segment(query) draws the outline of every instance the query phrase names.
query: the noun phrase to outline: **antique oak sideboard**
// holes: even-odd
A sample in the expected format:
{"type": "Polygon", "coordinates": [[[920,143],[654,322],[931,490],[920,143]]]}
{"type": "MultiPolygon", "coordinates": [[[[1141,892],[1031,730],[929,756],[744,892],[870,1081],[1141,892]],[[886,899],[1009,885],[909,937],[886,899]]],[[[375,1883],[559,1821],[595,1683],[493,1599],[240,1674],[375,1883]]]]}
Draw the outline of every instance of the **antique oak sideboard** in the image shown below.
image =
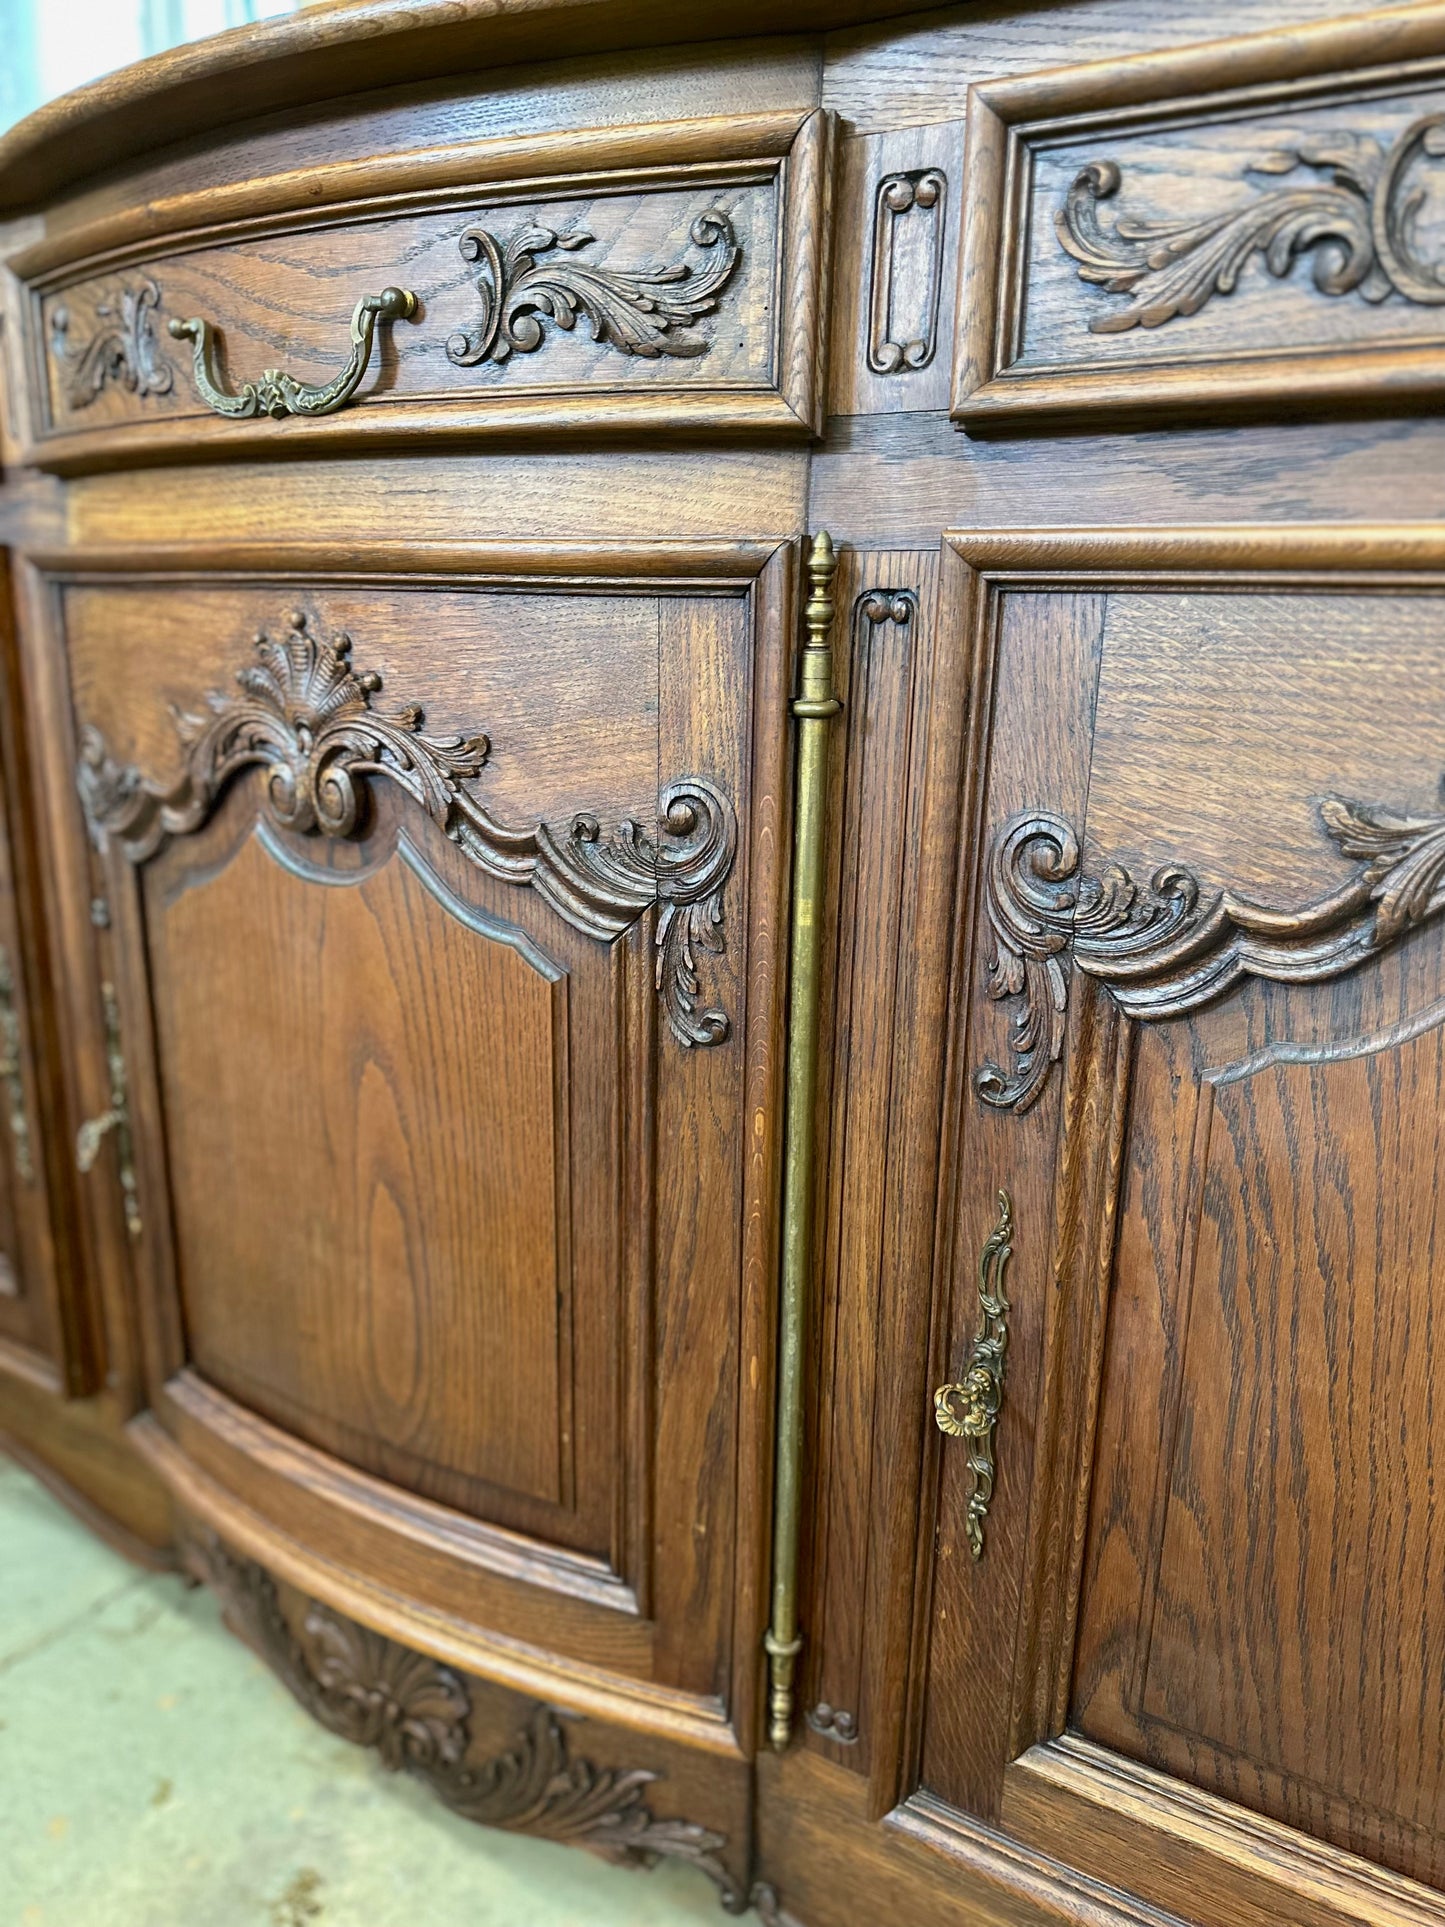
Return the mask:
{"type": "Polygon", "coordinates": [[[0,1439],[129,1551],[194,1572],[309,1711],[470,1818],[710,1876],[725,1907],[812,1927],[1445,1925],[1445,1180],[1445,0],[978,0],[905,17],[904,0],[348,0],[172,53],[49,106],[0,140],[0,1439]]]}

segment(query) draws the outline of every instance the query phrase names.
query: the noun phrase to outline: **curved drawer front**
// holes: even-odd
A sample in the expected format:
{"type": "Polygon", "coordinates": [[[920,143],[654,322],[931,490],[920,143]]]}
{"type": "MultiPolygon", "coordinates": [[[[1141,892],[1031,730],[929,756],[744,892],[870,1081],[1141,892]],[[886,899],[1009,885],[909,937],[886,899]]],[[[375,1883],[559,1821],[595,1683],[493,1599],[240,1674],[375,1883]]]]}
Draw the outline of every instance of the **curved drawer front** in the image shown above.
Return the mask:
{"type": "Polygon", "coordinates": [[[1445,389],[1445,15],[1425,8],[1390,39],[1369,19],[1214,43],[1176,53],[1065,69],[974,88],[970,98],[968,187],[953,415],[968,428],[1124,414],[1161,421],[1229,408],[1289,417],[1302,407],[1412,407],[1445,389]]]}
{"type": "Polygon", "coordinates": [[[22,259],[32,376],[31,460],[44,467],[82,467],[127,458],[258,451],[286,436],[321,442],[546,428],[611,432],[645,425],[809,432],[817,421],[818,316],[830,128],[826,116],[786,113],[539,142],[496,142],[372,165],[252,184],[249,217],[222,192],[165,210],[171,234],[163,244],[95,233],[82,260],[22,259]]]}

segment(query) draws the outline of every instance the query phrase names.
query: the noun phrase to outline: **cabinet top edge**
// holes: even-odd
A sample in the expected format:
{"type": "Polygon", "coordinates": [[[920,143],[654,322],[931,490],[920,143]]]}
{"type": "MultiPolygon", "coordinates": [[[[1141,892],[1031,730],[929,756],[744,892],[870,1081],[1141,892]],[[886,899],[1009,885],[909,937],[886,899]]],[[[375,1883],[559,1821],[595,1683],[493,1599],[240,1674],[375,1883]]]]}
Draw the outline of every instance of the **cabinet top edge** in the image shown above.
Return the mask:
{"type": "Polygon", "coordinates": [[[919,0],[662,0],[331,0],[298,14],[238,28],[142,60],[49,102],[0,136],[0,216],[22,213],[125,162],[196,134],[211,133],[288,108],[306,108],[369,91],[556,58],[560,45],[570,58],[632,48],[826,31],[917,12],[919,0]]]}

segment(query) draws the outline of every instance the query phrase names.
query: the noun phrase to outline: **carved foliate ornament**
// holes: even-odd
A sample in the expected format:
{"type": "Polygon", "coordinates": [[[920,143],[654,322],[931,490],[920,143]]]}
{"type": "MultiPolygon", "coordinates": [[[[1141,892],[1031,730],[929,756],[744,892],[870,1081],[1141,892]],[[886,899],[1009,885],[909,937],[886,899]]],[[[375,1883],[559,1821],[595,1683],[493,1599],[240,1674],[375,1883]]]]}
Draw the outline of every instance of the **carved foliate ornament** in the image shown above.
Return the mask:
{"type": "Polygon", "coordinates": [[[701,776],[682,777],[664,787],[658,799],[658,835],[627,818],[605,833],[597,816],[580,813],[562,830],[541,822],[522,830],[499,824],[466,785],[482,773],[491,749],[486,735],[430,736],[416,704],[382,714],[373,705],[382,677],[352,668],[349,636],[323,643],[298,609],[279,642],[263,630],[254,638],[255,660],[237,672],[238,692],[212,691],[206,714],[172,711],[183,754],[183,772],[168,788],[115,761],[95,727],[81,731],[78,785],[93,838],[102,850],[112,839],[131,862],[145,862],[169,837],[199,830],[236,774],[258,765],[265,773],[265,808],[276,824],[293,833],[349,837],[360,825],[367,782],[384,779],[405,791],[480,869],[505,882],[533,887],[563,918],[589,935],[611,941],[655,906],[655,984],[673,1033],[684,1046],[718,1045],[730,1034],[728,1014],[702,1003],[701,961],[724,952],[724,892],[736,857],[737,825],[732,805],[719,788],[701,776]]]}
{"type": "Polygon", "coordinates": [[[1069,965],[1105,982],[1127,1015],[1156,1020],[1177,1016],[1215,999],[1246,975],[1294,983],[1320,982],[1351,970],[1445,908],[1445,815],[1418,817],[1327,796],[1319,805],[1322,824],[1344,857],[1356,859],[1356,872],[1328,897],[1299,911],[1280,911],[1225,890],[1207,892],[1193,871],[1176,864],[1159,869],[1145,887],[1115,863],[1095,877],[1082,872],[1078,837],[1066,819],[1043,812],[1029,812],[1008,821],[991,846],[986,882],[987,909],[995,940],[986,987],[994,1000],[1023,999],[1012,1023],[1012,1069],[988,1061],[974,1074],[977,1093],[986,1104],[1023,1113],[1036,1101],[1063,1049],[1069,965]]]}
{"type": "Polygon", "coordinates": [[[93,331],[80,343],[71,341],[71,313],[66,305],[56,306],[51,315],[51,352],[59,373],[62,392],[67,408],[75,413],[91,405],[109,383],[140,398],[171,393],[174,385],[174,368],[158,346],[155,323],[162,295],[156,282],[147,276],[135,286],[122,286],[115,298],[95,304],[93,331]]]}
{"type": "Polygon", "coordinates": [[[1301,255],[1312,254],[1315,286],[1327,296],[1355,293],[1375,304],[1393,295],[1428,306],[1445,304],[1445,271],[1419,254],[1415,224],[1425,194],[1411,173],[1419,158],[1445,158],[1445,115],[1435,114],[1416,121],[1387,149],[1373,137],[1337,132],[1305,139],[1260,158],[1246,172],[1280,177],[1304,168],[1324,177],[1266,191],[1243,206],[1184,223],[1120,216],[1107,228],[1098,210],[1120,192],[1122,172],[1113,160],[1093,161],[1078,173],[1054,219],[1061,245],[1079,264],[1079,278],[1133,299],[1127,307],[1091,319],[1091,332],[1110,333],[1152,327],[1199,310],[1216,295],[1232,293],[1243,268],[1257,253],[1273,276],[1285,278],[1301,255]]]}
{"type": "Polygon", "coordinates": [[[736,269],[741,251],[729,217],[715,208],[696,217],[690,229],[692,243],[712,256],[701,268],[686,262],[632,271],[601,267],[576,259],[577,251],[594,244],[594,235],[582,229],[564,233],[538,224],[517,231],[503,244],[484,226],[468,227],[458,242],[464,258],[483,268],[476,285],[482,313],[474,326],[452,334],[445,347],[449,359],[458,367],[505,361],[514,353],[534,353],[545,341],[544,319],[570,333],[580,316],[589,322],[594,339],[631,356],[692,358],[706,353],[710,344],[690,326],[714,308],[736,269]]]}
{"type": "Polygon", "coordinates": [[[308,1603],[297,1631],[284,1612],[274,1583],[262,1567],[231,1552],[212,1532],[202,1531],[188,1543],[188,1562],[218,1592],[232,1627],[269,1663],[304,1709],[338,1736],[374,1750],[389,1769],[408,1772],[458,1815],[480,1824],[589,1847],[614,1862],[648,1868],[667,1858],[695,1866],[714,1882],[725,1910],[742,1913],[748,1901],[722,1859],[727,1837],[695,1823],[654,1815],[647,1795],[660,1776],[646,1768],[603,1768],[572,1752],[565,1716],[539,1703],[504,1750],[480,1761],[471,1759],[471,1697],[463,1678],[450,1668],[356,1624],[316,1602],[308,1603]]]}

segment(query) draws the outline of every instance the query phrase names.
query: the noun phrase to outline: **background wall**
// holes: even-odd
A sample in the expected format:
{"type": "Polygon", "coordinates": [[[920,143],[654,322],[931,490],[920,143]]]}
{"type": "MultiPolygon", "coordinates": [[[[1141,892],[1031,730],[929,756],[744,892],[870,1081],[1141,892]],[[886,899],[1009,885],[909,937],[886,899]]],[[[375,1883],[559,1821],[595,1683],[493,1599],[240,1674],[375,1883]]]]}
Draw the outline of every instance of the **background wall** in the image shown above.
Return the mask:
{"type": "Polygon", "coordinates": [[[306,0],[0,0],[0,132],[47,100],[127,64],[180,43],[254,21],[297,11],[306,0]]]}

